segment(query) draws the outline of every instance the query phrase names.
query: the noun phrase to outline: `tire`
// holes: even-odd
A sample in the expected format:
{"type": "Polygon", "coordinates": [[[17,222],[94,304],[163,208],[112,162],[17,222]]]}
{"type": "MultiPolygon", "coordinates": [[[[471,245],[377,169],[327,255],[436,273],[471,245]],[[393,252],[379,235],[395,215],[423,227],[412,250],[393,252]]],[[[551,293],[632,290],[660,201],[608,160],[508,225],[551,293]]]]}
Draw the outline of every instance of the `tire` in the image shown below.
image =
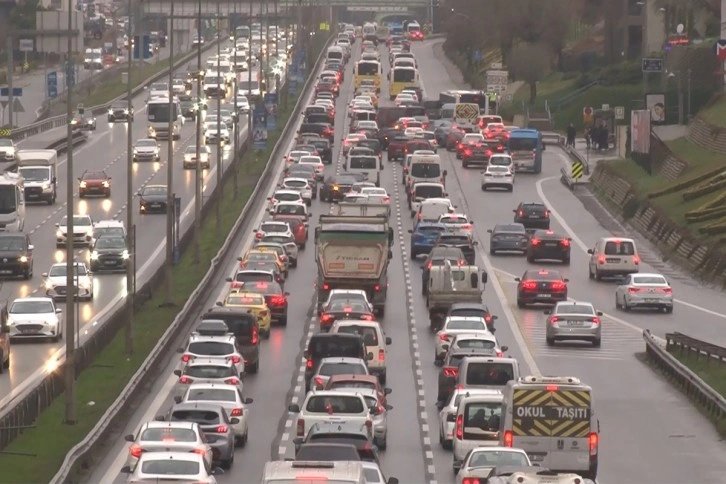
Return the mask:
{"type": "Polygon", "coordinates": [[[9,369],[10,367],[11,358],[12,357],[8,356],[7,360],[2,363],[2,365],[0,365],[0,368],[5,369],[9,369]]]}
{"type": "Polygon", "coordinates": [[[379,375],[379,381],[382,386],[383,386],[386,384],[387,378],[387,374],[385,371],[379,375]]]}
{"type": "Polygon", "coordinates": [[[535,258],[530,255],[527,255],[526,259],[528,263],[533,263],[535,262],[535,258]]]}
{"type": "Polygon", "coordinates": [[[671,306],[665,308],[665,312],[668,314],[672,314],[673,312],[673,307],[671,306]]]}
{"type": "Polygon", "coordinates": [[[251,365],[245,369],[246,371],[252,374],[257,374],[259,369],[259,357],[258,355],[258,360],[253,364],[255,365],[251,365]]]}
{"type": "Polygon", "coordinates": [[[486,191],[487,189],[486,185],[481,185],[481,189],[482,191],[486,191]]]}
{"type": "Polygon", "coordinates": [[[287,315],[280,319],[278,324],[281,326],[287,326],[287,315]]]}
{"type": "Polygon", "coordinates": [[[234,462],[234,458],[230,458],[232,459],[225,460],[220,462],[220,464],[221,468],[225,470],[229,470],[232,466],[234,462]]]}
{"type": "Polygon", "coordinates": [[[26,280],[30,280],[32,276],[32,266],[30,267],[25,269],[22,275],[22,279],[28,281],[26,280]]]}
{"type": "Polygon", "coordinates": [[[616,293],[615,300],[615,305],[616,309],[621,309],[621,306],[618,298],[616,293]]]}
{"type": "Polygon", "coordinates": [[[594,275],[595,280],[600,281],[602,280],[602,276],[596,269],[594,275]]]}
{"type": "Polygon", "coordinates": [[[589,266],[588,267],[588,278],[591,280],[595,279],[594,278],[594,276],[589,266]]]}
{"type": "Polygon", "coordinates": [[[517,299],[517,307],[520,308],[525,308],[526,306],[526,304],[522,301],[519,299],[517,299]]]}
{"type": "Polygon", "coordinates": [[[465,169],[467,169],[469,165],[468,166],[468,162],[464,160],[463,162],[462,160],[462,167],[465,169]]]}
{"type": "Polygon", "coordinates": [[[494,249],[490,249],[489,252],[489,254],[493,256],[496,255],[496,250],[494,249]]]}
{"type": "Polygon", "coordinates": [[[570,265],[570,257],[567,257],[563,259],[562,262],[565,265],[570,265]]]}
{"type": "Polygon", "coordinates": [[[291,260],[291,267],[296,268],[298,264],[297,261],[297,259],[293,259],[295,260],[291,260]]]}
{"type": "Polygon", "coordinates": [[[629,312],[631,309],[631,308],[628,304],[626,299],[623,299],[623,303],[622,307],[625,312],[629,312]]]}
{"type": "Polygon", "coordinates": [[[384,437],[384,438],[377,441],[377,444],[376,444],[379,450],[385,450],[387,446],[387,437],[384,437]]]}
{"type": "Polygon", "coordinates": [[[601,339],[596,339],[592,341],[593,347],[597,348],[601,347],[601,339]]]}
{"type": "Polygon", "coordinates": [[[553,338],[548,337],[547,336],[546,341],[547,346],[554,346],[555,342],[555,339],[553,338]]]}

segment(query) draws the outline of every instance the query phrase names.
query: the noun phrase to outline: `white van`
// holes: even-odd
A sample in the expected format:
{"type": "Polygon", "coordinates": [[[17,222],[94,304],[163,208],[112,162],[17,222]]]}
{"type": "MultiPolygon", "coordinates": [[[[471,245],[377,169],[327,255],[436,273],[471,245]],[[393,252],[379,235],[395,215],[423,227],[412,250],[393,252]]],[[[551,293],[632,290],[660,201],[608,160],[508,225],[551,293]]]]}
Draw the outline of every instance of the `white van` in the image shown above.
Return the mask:
{"type": "Polygon", "coordinates": [[[418,211],[422,201],[433,198],[446,199],[448,195],[443,184],[439,183],[423,182],[413,184],[411,190],[408,195],[409,199],[409,207],[411,217],[415,216],[418,211]]]}
{"type": "Polygon", "coordinates": [[[592,279],[600,280],[604,277],[618,277],[639,272],[640,257],[638,254],[634,239],[614,237],[603,237],[598,240],[593,249],[587,251],[590,256],[589,265],[589,278],[592,279]]]}
{"type": "Polygon", "coordinates": [[[366,180],[375,183],[376,186],[380,186],[380,170],[382,167],[382,162],[376,155],[355,155],[349,157],[344,163],[343,168],[346,172],[353,173],[360,173],[364,175],[366,180]]]}
{"type": "Polygon", "coordinates": [[[364,342],[367,354],[372,354],[372,358],[367,362],[367,366],[370,373],[377,376],[381,385],[385,385],[387,373],[386,368],[386,349],[392,342],[390,337],[386,337],[384,332],[379,322],[362,320],[340,320],[334,322],[329,332],[334,333],[359,334],[364,342]]]}
{"type": "Polygon", "coordinates": [[[573,472],[592,480],[597,478],[600,427],[592,403],[592,389],[577,378],[564,376],[554,377],[527,376],[509,382],[503,391],[503,404],[499,444],[506,447],[519,448],[525,451],[533,464],[557,472],[573,472]]]}
{"type": "Polygon", "coordinates": [[[453,462],[453,470],[455,474],[459,472],[460,468],[468,453],[475,448],[488,446],[493,447],[499,446],[499,431],[501,426],[503,394],[498,390],[478,390],[474,393],[466,395],[459,401],[452,438],[453,462]]]}
{"type": "Polygon", "coordinates": [[[326,61],[335,61],[341,63],[345,63],[345,52],[342,47],[338,46],[332,46],[327,49],[326,55],[326,61]]]}
{"type": "Polygon", "coordinates": [[[439,154],[422,154],[415,151],[411,158],[406,175],[406,182],[407,186],[412,186],[417,183],[426,182],[432,182],[444,184],[447,171],[442,169],[441,160],[439,154]]]}
{"type": "Polygon", "coordinates": [[[441,216],[452,213],[456,207],[452,205],[451,201],[447,198],[433,198],[421,201],[417,214],[417,222],[428,222],[437,223],[441,216]]]}

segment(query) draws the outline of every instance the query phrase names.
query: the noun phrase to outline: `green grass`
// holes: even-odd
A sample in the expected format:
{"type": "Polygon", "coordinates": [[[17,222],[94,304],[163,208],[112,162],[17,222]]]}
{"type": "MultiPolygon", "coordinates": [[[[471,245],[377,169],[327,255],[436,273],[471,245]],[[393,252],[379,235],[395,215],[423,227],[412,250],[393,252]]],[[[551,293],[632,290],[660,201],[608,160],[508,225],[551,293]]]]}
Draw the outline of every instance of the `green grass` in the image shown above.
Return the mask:
{"type": "MultiPolygon", "coordinates": [[[[163,291],[157,291],[154,297],[143,306],[134,317],[134,353],[131,357],[125,354],[124,332],[120,331],[108,346],[97,356],[93,365],[80,374],[77,380],[77,424],[70,426],[64,424],[64,396],[59,397],[40,415],[33,428],[26,431],[0,453],[0,466],[9,482],[38,483],[50,481],[70,449],[87,435],[102,415],[118,396],[166,330],[209,268],[211,259],[215,256],[230,231],[253,190],[281,133],[280,129],[270,134],[266,150],[248,150],[237,164],[240,170],[238,198],[233,197],[233,177],[226,179],[221,212],[222,230],[217,232],[213,207],[202,224],[200,247],[200,263],[194,265],[191,247],[183,253],[180,263],[174,267],[174,299],[176,307],[159,307],[165,301],[163,291]]],[[[290,96],[287,110],[280,110],[279,127],[284,127],[297,99],[290,96]]]]}
{"type": "MultiPolygon", "coordinates": [[[[552,102],[562,98],[574,90],[574,86],[577,79],[576,77],[568,76],[562,73],[554,73],[545,79],[537,83],[537,100],[535,105],[543,107],[545,100],[552,102]]],[[[529,84],[525,83],[513,94],[513,101],[519,103],[523,101],[528,104],[530,96],[530,89],[529,84]]]]}
{"type": "MultiPolygon", "coordinates": [[[[698,359],[693,352],[682,352],[675,350],[670,352],[673,356],[695,373],[707,384],[724,397],[726,397],[726,364],[719,362],[715,359],[702,355],[698,359]]],[[[712,419],[721,435],[726,436],[726,419],[712,419]]]]}
{"type": "MultiPolygon", "coordinates": [[[[84,104],[89,107],[105,104],[127,92],[127,85],[121,82],[121,72],[119,72],[113,82],[108,82],[96,87],[84,100],[84,104]]],[[[136,87],[142,83],[147,79],[163,71],[169,67],[169,58],[152,63],[145,63],[141,66],[136,66],[132,69],[131,80],[132,87],[136,87]]]]}
{"type": "Polygon", "coordinates": [[[716,126],[726,127],[726,97],[722,97],[707,108],[701,111],[698,115],[707,122],[716,126]]]}

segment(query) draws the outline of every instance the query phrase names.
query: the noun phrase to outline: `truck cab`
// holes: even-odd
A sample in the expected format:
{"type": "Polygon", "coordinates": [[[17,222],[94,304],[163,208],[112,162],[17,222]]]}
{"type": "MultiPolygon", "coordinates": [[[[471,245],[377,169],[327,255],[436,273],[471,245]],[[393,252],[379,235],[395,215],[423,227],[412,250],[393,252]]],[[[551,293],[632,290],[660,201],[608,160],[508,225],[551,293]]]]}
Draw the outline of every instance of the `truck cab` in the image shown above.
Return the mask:
{"type": "Polygon", "coordinates": [[[23,180],[24,184],[24,194],[26,202],[43,202],[51,205],[55,204],[57,195],[57,175],[56,170],[58,159],[56,150],[47,149],[45,150],[21,150],[17,152],[17,157],[18,173],[23,180]]]}

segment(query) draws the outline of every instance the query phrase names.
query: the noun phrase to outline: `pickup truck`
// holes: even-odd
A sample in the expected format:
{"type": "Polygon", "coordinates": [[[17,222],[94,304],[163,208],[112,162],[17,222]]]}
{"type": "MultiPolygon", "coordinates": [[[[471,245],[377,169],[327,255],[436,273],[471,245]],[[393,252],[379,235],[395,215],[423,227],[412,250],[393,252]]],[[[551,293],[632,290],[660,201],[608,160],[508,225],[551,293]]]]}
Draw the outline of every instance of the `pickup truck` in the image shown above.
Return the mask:
{"type": "Polygon", "coordinates": [[[440,330],[447,314],[454,303],[481,303],[483,295],[483,289],[488,279],[487,272],[481,272],[476,265],[453,265],[448,259],[443,265],[431,267],[428,281],[427,298],[427,308],[429,313],[430,329],[434,332],[440,330]]]}

